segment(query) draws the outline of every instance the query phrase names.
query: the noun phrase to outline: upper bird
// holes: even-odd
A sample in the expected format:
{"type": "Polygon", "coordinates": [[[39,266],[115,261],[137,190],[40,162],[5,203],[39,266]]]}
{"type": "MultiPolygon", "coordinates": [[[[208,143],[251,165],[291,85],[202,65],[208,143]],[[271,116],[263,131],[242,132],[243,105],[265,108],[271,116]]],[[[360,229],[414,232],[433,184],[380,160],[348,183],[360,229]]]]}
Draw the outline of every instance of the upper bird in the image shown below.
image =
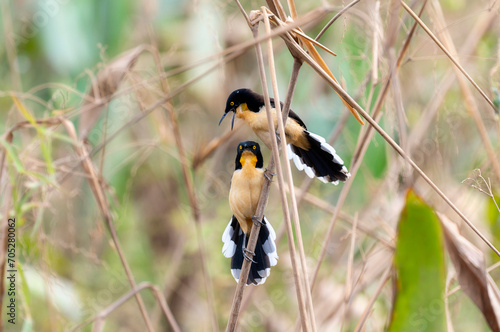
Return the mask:
{"type": "MultiPolygon", "coordinates": [[[[327,143],[324,138],[308,131],[304,122],[291,109],[285,127],[285,132],[289,159],[293,159],[297,169],[305,171],[308,176],[312,178],[315,176],[323,182],[337,185],[340,181],[344,182],[351,176],[343,161],[336,153],[335,149],[327,143]]],[[[269,132],[264,100],[263,96],[249,89],[239,89],[232,92],[229,96],[227,100],[225,111],[219,123],[220,124],[226,115],[230,112],[234,112],[231,125],[231,130],[233,127],[235,116],[243,120],[255,133],[264,143],[269,148],[271,148],[271,137],[269,132]]],[[[277,125],[277,121],[274,98],[270,98],[275,129],[277,125]]]]}

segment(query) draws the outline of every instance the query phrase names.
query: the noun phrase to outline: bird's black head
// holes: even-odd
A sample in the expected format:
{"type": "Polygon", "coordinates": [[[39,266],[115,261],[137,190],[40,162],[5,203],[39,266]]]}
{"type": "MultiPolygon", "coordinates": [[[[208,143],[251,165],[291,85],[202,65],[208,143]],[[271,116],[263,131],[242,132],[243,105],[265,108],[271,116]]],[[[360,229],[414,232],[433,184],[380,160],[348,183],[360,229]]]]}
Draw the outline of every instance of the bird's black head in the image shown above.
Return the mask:
{"type": "Polygon", "coordinates": [[[263,168],[263,159],[260,148],[259,144],[253,141],[244,141],[239,144],[237,150],[237,154],[235,162],[235,170],[242,169],[243,165],[249,162],[253,167],[258,168],[263,168]]]}
{"type": "Polygon", "coordinates": [[[249,89],[239,89],[232,92],[229,96],[226,103],[226,107],[223,115],[220,120],[219,125],[225,117],[229,112],[233,112],[232,122],[231,125],[231,129],[233,128],[234,120],[236,114],[237,108],[241,106],[243,111],[248,110],[254,112],[259,112],[260,107],[264,105],[263,96],[256,93],[249,89]]]}

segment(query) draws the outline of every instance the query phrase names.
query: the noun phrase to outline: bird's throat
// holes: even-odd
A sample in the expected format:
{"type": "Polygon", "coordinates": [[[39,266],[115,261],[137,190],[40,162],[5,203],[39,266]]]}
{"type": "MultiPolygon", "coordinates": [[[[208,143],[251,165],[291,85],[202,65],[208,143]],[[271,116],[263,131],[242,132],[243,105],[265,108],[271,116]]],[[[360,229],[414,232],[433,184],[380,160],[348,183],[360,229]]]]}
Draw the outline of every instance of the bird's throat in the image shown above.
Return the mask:
{"type": "Polygon", "coordinates": [[[246,166],[248,167],[249,166],[255,168],[258,160],[256,155],[249,151],[244,151],[241,156],[240,158],[240,162],[243,168],[246,166]]]}

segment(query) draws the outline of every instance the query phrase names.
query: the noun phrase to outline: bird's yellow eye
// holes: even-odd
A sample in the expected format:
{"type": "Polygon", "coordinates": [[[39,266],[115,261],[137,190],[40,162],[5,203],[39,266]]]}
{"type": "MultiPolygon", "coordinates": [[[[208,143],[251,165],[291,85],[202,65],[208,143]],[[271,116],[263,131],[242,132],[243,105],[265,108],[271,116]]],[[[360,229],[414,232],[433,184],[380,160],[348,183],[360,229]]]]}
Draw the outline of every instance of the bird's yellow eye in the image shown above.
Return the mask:
{"type": "Polygon", "coordinates": [[[241,151],[243,147],[240,145],[239,148],[241,151]]]}
{"type": "Polygon", "coordinates": [[[256,148],[255,144],[252,148],[255,150],[256,148]]]}
{"type": "Polygon", "coordinates": [[[232,100],[230,103],[231,106],[234,106],[234,102],[232,100]]]}

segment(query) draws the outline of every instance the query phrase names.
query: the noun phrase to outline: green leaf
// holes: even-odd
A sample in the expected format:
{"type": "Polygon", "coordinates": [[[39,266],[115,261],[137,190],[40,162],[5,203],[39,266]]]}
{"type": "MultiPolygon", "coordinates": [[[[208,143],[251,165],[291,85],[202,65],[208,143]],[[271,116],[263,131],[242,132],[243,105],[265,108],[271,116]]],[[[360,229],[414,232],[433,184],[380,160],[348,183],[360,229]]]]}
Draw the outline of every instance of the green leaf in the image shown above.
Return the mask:
{"type": "Polygon", "coordinates": [[[4,147],[8,157],[15,167],[18,173],[24,173],[25,171],[24,167],[21,161],[18,157],[18,153],[14,150],[14,146],[10,143],[6,141],[3,137],[0,137],[0,144],[4,147]]]}
{"type": "Polygon", "coordinates": [[[420,198],[410,191],[407,196],[406,206],[402,212],[399,223],[394,265],[397,273],[395,298],[389,330],[389,332],[446,331],[445,302],[444,304],[445,278],[444,245],[442,230],[438,219],[433,210],[424,203],[420,198]]]}

